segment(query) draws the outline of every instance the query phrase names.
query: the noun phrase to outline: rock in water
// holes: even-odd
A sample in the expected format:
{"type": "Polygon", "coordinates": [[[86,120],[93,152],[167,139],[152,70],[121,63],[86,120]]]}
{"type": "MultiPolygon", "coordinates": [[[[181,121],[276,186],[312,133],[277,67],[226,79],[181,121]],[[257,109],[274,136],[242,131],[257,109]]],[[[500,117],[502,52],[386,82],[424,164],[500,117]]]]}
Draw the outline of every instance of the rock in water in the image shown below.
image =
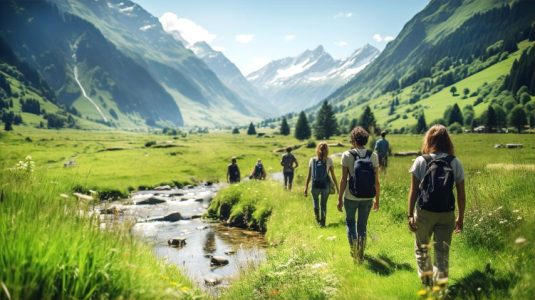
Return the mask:
{"type": "Polygon", "coordinates": [[[176,222],[181,220],[183,219],[182,215],[178,212],[174,212],[174,213],[169,214],[159,220],[160,221],[172,222],[176,222]]]}
{"type": "Polygon", "coordinates": [[[142,200],[136,202],[135,205],[153,205],[162,203],[166,202],[166,200],[158,197],[149,197],[149,198],[142,200]]]}
{"type": "Polygon", "coordinates": [[[229,262],[230,261],[226,258],[221,256],[215,256],[211,257],[211,265],[214,266],[223,266],[228,264],[229,262]]]}
{"type": "Polygon", "coordinates": [[[186,238],[182,237],[178,237],[180,238],[173,238],[168,240],[168,245],[171,246],[178,247],[182,247],[186,245],[186,238]]]}
{"type": "Polygon", "coordinates": [[[197,214],[193,215],[189,218],[193,219],[197,219],[202,218],[202,215],[200,214],[197,214]]]}
{"type": "Polygon", "coordinates": [[[154,188],[154,190],[162,191],[165,190],[171,190],[171,187],[168,185],[162,185],[164,186],[159,186],[154,188]]]}
{"type": "Polygon", "coordinates": [[[221,283],[221,278],[218,276],[214,274],[210,274],[206,276],[205,275],[204,280],[205,284],[209,286],[213,286],[217,285],[221,283]]]}

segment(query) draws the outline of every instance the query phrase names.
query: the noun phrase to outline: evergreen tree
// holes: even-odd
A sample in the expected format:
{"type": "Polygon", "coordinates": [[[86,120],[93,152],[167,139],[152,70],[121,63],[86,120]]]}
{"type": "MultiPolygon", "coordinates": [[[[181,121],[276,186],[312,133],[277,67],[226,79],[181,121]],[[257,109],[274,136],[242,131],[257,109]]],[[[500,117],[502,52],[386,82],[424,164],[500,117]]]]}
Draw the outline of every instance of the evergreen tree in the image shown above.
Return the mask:
{"type": "Polygon", "coordinates": [[[463,92],[465,98],[468,97],[469,93],[470,93],[470,89],[469,88],[465,88],[464,87],[463,92]]]}
{"type": "Polygon", "coordinates": [[[390,106],[389,110],[388,115],[391,115],[395,114],[395,102],[393,101],[392,100],[390,106]]]}
{"type": "Polygon", "coordinates": [[[416,133],[420,133],[418,134],[425,133],[427,130],[427,126],[424,113],[422,110],[421,114],[419,114],[417,121],[417,123],[415,129],[416,133]]]}
{"type": "Polygon", "coordinates": [[[475,113],[473,108],[471,105],[467,105],[463,110],[463,117],[464,115],[463,123],[465,126],[469,126],[471,128],[475,127],[474,126],[474,121],[475,113]]]}
{"type": "Polygon", "coordinates": [[[349,128],[349,132],[351,132],[354,128],[358,126],[358,119],[354,118],[350,121],[349,127],[347,128],[349,128]]]}
{"type": "Polygon", "coordinates": [[[6,121],[5,120],[4,126],[4,130],[7,131],[11,131],[13,130],[12,123],[11,119],[10,119],[6,121]]]}
{"type": "Polygon", "coordinates": [[[256,131],[254,124],[251,122],[248,128],[247,133],[249,135],[255,135],[257,134],[256,131]]]}
{"type": "Polygon", "coordinates": [[[447,125],[450,125],[456,122],[462,125],[463,125],[463,121],[464,122],[462,113],[457,103],[455,103],[451,109],[451,110],[448,115],[445,115],[445,117],[447,121],[447,125]]]}
{"type": "Polygon", "coordinates": [[[369,106],[366,106],[363,111],[359,118],[359,125],[361,126],[367,131],[371,133],[370,130],[374,129],[376,126],[376,120],[374,115],[369,106]]]}
{"type": "Polygon", "coordinates": [[[513,108],[509,114],[508,118],[508,122],[510,126],[514,127],[518,130],[519,134],[527,124],[527,117],[525,112],[522,106],[518,105],[513,108]]]}
{"type": "Polygon", "coordinates": [[[280,129],[280,134],[286,136],[290,134],[290,128],[285,117],[283,117],[280,129]]]}
{"type": "Polygon", "coordinates": [[[236,127],[232,130],[232,134],[239,134],[240,132],[238,127],[236,127]]]}
{"type": "Polygon", "coordinates": [[[454,86],[453,85],[450,89],[450,94],[451,92],[452,96],[456,96],[457,90],[458,89],[454,86]]]}
{"type": "Polygon", "coordinates": [[[314,128],[315,135],[317,139],[328,139],[332,136],[337,133],[337,122],[334,113],[330,104],[326,101],[324,101],[322,106],[319,111],[318,111],[314,128]]]}
{"type": "Polygon", "coordinates": [[[311,131],[307,118],[306,114],[302,110],[298,118],[295,129],[295,137],[299,140],[305,140],[310,138],[311,136],[311,131]]]}
{"type": "Polygon", "coordinates": [[[492,105],[489,105],[486,115],[485,126],[486,126],[488,131],[491,132],[493,132],[497,125],[497,118],[496,113],[492,105]]]}

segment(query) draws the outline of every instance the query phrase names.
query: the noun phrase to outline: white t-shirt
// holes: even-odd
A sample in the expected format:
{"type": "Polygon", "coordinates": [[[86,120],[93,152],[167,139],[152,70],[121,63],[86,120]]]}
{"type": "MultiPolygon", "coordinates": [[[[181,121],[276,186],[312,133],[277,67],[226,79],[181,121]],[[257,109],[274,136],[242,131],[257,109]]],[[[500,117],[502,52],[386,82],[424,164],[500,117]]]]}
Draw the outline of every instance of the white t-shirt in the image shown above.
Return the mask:
{"type": "MultiPolygon", "coordinates": [[[[423,156],[418,156],[415,160],[412,166],[409,170],[409,173],[412,173],[420,182],[423,178],[427,170],[427,164],[423,156]]],[[[453,170],[455,182],[458,183],[464,180],[465,176],[463,167],[460,161],[456,158],[454,158],[451,163],[451,166],[453,170]]],[[[430,153],[431,157],[433,158],[440,157],[444,157],[448,155],[445,153],[430,153]]]]}
{"type": "MultiPolygon", "coordinates": [[[[354,166],[355,160],[353,156],[350,151],[346,151],[342,153],[341,161],[341,165],[348,168],[349,170],[348,182],[347,182],[345,191],[344,192],[344,198],[350,200],[360,201],[364,201],[374,199],[372,198],[358,198],[352,194],[349,190],[349,178],[354,172],[354,166]]],[[[379,162],[377,153],[373,152],[370,158],[373,166],[377,172],[378,165],[379,167],[379,162]]],[[[356,148],[351,150],[356,150],[360,157],[365,157],[367,149],[360,149],[356,148]]]]}

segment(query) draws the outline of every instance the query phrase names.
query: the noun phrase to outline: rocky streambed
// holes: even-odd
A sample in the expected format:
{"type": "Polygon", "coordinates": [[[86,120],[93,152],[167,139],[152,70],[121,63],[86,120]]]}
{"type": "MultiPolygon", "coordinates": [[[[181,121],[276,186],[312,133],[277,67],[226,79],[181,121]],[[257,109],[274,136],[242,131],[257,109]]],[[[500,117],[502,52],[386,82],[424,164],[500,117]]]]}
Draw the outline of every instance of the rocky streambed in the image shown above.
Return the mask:
{"type": "Polygon", "coordinates": [[[221,186],[215,185],[201,185],[178,189],[172,189],[168,187],[162,187],[157,190],[140,191],[131,195],[130,199],[106,204],[96,208],[101,214],[101,227],[110,229],[115,223],[132,222],[132,234],[139,237],[152,245],[156,255],[169,263],[175,264],[201,288],[213,294],[217,294],[221,288],[227,286],[250,266],[256,265],[265,259],[265,249],[267,245],[263,235],[257,232],[236,228],[228,227],[218,222],[203,219],[202,215],[206,212],[210,202],[221,186]]]}

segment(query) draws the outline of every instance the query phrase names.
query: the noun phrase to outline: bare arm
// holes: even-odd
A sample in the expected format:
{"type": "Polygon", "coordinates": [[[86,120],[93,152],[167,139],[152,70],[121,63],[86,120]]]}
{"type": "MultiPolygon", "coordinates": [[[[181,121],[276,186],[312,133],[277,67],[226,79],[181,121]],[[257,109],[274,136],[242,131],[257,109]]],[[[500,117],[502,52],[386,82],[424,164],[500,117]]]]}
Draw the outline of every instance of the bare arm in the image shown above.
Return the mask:
{"type": "Polygon", "coordinates": [[[377,211],[379,210],[380,190],[380,188],[379,174],[378,169],[380,169],[376,167],[375,170],[375,183],[376,195],[373,204],[373,208],[376,212],[377,211]]]}
{"type": "Polygon", "coordinates": [[[454,231],[455,233],[459,233],[463,230],[464,218],[466,199],[465,189],[465,185],[464,180],[456,184],[457,196],[457,203],[459,212],[456,221],[455,229],[454,231]]]}
{"type": "Polygon", "coordinates": [[[411,179],[411,184],[408,201],[408,219],[409,229],[412,231],[416,231],[416,227],[414,217],[414,212],[417,195],[418,186],[419,184],[419,180],[413,175],[411,179]]]}
{"type": "Polygon", "coordinates": [[[334,171],[334,167],[332,165],[329,170],[331,174],[331,179],[332,177],[334,184],[335,182],[335,188],[337,193],[339,194],[340,192],[339,187],[337,183],[336,176],[334,171]]]}
{"type": "Polygon", "coordinates": [[[342,169],[342,176],[340,180],[340,188],[338,196],[338,204],[337,206],[339,211],[342,211],[343,203],[343,193],[345,192],[347,184],[347,181],[349,170],[348,168],[343,166],[342,169]]]}
{"type": "Polygon", "coordinates": [[[310,183],[311,175],[311,169],[309,166],[308,170],[305,186],[304,191],[304,195],[307,196],[309,183],[310,183]]]}

